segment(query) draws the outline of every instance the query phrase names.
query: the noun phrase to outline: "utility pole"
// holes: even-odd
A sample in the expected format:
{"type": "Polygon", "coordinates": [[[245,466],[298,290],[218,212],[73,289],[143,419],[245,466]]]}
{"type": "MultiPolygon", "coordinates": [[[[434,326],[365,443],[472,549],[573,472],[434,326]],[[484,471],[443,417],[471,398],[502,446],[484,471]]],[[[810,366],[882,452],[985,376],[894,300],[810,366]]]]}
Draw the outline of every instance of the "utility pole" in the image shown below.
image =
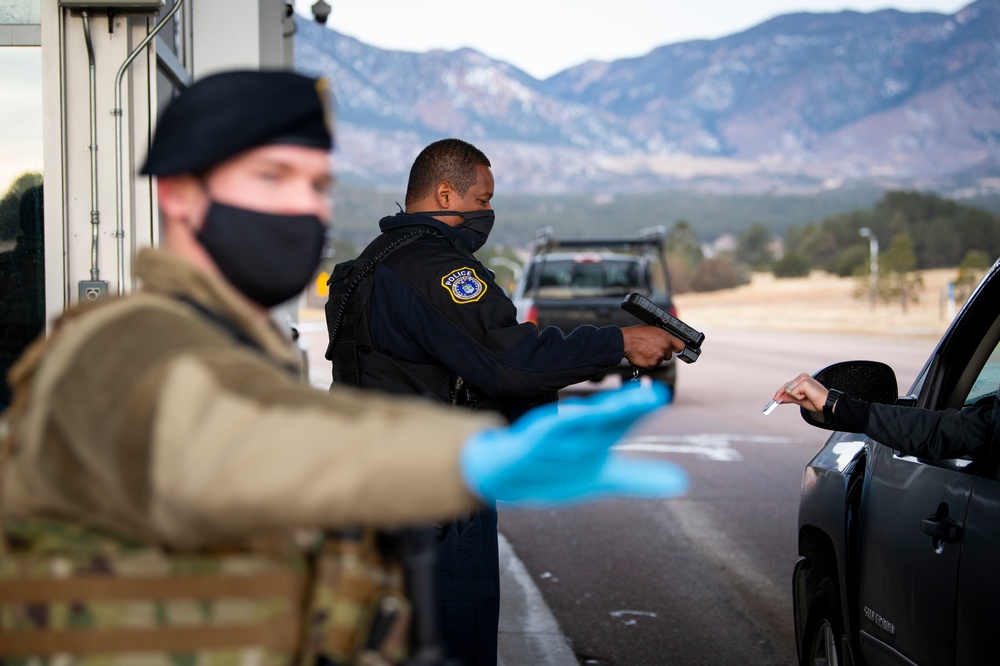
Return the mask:
{"type": "Polygon", "coordinates": [[[870,308],[874,310],[877,298],[878,290],[878,240],[870,228],[864,227],[859,230],[859,236],[868,238],[870,247],[870,308]]]}

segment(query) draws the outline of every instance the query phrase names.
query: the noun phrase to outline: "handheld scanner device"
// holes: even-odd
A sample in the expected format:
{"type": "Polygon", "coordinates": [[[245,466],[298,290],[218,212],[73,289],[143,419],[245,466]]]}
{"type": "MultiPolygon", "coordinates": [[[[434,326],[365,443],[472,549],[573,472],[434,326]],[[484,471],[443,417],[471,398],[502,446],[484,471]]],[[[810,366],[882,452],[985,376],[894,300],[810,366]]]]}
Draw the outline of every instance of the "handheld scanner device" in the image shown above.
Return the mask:
{"type": "Polygon", "coordinates": [[[701,354],[701,345],[705,338],[705,334],[696,330],[658,306],[647,298],[637,293],[631,293],[624,297],[621,306],[625,311],[631,314],[644,323],[661,328],[685,343],[685,349],[676,355],[686,363],[694,363],[701,354]]]}

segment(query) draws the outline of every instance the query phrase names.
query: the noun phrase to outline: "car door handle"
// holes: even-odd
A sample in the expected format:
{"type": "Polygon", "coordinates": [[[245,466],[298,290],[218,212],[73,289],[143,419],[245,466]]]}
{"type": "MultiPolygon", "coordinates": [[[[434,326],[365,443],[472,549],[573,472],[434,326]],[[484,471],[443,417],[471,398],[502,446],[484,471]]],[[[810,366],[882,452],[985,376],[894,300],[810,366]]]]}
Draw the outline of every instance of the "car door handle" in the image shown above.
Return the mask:
{"type": "Polygon", "coordinates": [[[940,516],[935,514],[921,521],[920,526],[921,531],[935,539],[941,541],[948,543],[954,543],[960,541],[962,537],[962,527],[954,521],[946,516],[940,516]]]}

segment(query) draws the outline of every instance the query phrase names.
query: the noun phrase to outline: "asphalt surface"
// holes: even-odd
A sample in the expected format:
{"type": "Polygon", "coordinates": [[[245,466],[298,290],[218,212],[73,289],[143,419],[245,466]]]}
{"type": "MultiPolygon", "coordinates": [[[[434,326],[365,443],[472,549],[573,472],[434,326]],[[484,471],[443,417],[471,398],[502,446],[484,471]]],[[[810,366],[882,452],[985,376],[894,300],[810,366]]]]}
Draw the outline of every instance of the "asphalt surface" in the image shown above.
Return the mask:
{"type": "Polygon", "coordinates": [[[684,466],[691,478],[691,489],[683,498],[666,501],[610,501],[562,511],[537,512],[501,510],[499,527],[533,579],[580,664],[628,666],[675,664],[783,665],[796,663],[791,600],[791,570],[797,558],[796,538],[798,498],[803,467],[826,439],[826,434],[803,423],[795,407],[784,406],[767,417],[760,413],[778,386],[803,371],[814,372],[831,362],[860,358],[885,360],[896,370],[901,387],[908,388],[936,341],[929,338],[901,338],[815,334],[772,334],[708,331],[703,353],[697,364],[681,367],[676,403],[645,420],[624,446],[638,455],[670,460],[684,466]]]}
{"type": "MultiPolygon", "coordinates": [[[[812,373],[835,361],[869,359],[886,361],[897,373],[901,392],[905,392],[936,343],[934,338],[745,332],[707,329],[703,353],[697,363],[680,367],[676,402],[644,419],[623,447],[636,455],[672,461],[687,469],[692,485],[685,497],[666,501],[614,500],[556,511],[500,510],[502,589],[499,653],[500,666],[549,666],[776,665],[796,664],[791,608],[791,570],[797,558],[796,539],[798,495],[803,468],[827,436],[802,422],[795,407],[780,407],[768,417],[760,413],[778,386],[803,371],[812,373]]],[[[322,357],[326,327],[303,325],[312,361],[313,383],[324,388],[330,372],[322,357]]],[[[567,392],[590,392],[596,387],[585,384],[567,392]]],[[[614,388],[615,379],[595,388],[614,388]]]]}

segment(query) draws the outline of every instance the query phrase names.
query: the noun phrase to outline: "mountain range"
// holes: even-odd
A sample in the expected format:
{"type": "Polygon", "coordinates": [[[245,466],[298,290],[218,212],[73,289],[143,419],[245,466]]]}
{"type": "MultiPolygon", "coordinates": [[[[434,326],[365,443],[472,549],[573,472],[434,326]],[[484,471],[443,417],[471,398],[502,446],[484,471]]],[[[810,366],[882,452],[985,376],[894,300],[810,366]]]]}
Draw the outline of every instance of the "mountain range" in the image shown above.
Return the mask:
{"type": "Polygon", "coordinates": [[[302,18],[296,18],[295,58],[298,70],[328,77],[336,97],[338,171],[341,180],[401,191],[412,159],[427,142],[453,135],[475,143],[491,157],[499,190],[528,193],[656,192],[672,189],[719,193],[804,194],[860,184],[889,188],[930,190],[953,196],[1000,192],[1000,0],[977,0],[952,15],[895,11],[786,14],[725,38],[666,44],[643,56],[607,62],[585,62],[542,80],[471,49],[419,53],[382,50],[302,18]]]}

